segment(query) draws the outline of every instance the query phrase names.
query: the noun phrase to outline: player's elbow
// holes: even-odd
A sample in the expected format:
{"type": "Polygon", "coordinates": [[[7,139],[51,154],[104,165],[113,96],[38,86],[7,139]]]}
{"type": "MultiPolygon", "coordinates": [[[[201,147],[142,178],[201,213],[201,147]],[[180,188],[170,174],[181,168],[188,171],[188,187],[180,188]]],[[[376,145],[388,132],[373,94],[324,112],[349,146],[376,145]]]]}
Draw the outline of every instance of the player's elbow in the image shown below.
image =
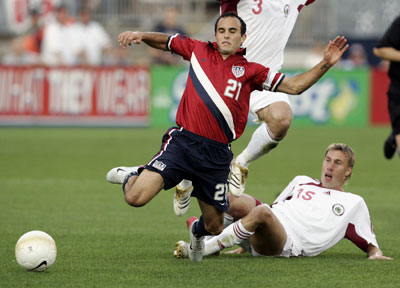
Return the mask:
{"type": "Polygon", "coordinates": [[[373,54],[378,57],[382,57],[381,49],[377,48],[373,48],[373,54]]]}
{"type": "Polygon", "coordinates": [[[302,87],[297,87],[293,92],[291,95],[301,95],[304,91],[308,90],[302,87]]]}
{"type": "Polygon", "coordinates": [[[281,85],[278,86],[277,90],[278,92],[282,92],[291,95],[299,95],[305,91],[306,89],[299,79],[298,79],[295,77],[291,78],[285,78],[281,84],[281,85]]]}

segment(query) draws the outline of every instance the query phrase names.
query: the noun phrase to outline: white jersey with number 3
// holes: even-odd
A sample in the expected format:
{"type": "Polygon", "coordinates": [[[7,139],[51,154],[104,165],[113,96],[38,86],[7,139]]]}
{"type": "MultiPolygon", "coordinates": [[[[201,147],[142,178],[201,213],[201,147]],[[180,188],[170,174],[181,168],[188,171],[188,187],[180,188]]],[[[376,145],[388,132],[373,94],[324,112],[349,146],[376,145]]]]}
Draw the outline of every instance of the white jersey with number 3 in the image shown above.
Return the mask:
{"type": "MultiPolygon", "coordinates": [[[[255,62],[271,68],[273,72],[280,70],[284,60],[284,50],[296,22],[298,16],[303,7],[314,2],[316,0],[219,0],[221,5],[221,14],[232,11],[237,13],[245,22],[247,26],[247,37],[243,45],[246,49],[246,59],[251,62],[255,62]]],[[[283,93],[274,93],[266,91],[253,91],[250,100],[250,111],[257,117],[256,112],[276,102],[285,102],[291,106],[288,96],[283,93]]]]}
{"type": "Polygon", "coordinates": [[[278,197],[272,206],[272,210],[284,227],[296,246],[296,251],[301,251],[300,255],[309,256],[315,256],[333,246],[344,238],[347,238],[364,251],[367,252],[368,243],[378,247],[375,235],[373,231],[369,212],[367,206],[362,197],[351,193],[325,188],[322,186],[321,182],[307,176],[296,176],[278,197]]]}
{"type": "Polygon", "coordinates": [[[234,0],[227,1],[222,0],[221,6],[222,12],[233,9],[232,2],[237,2],[236,7],[237,13],[245,22],[247,26],[247,38],[243,46],[248,48],[246,52],[246,57],[249,61],[259,63],[277,72],[283,63],[283,52],[295,24],[300,11],[304,6],[310,4],[316,0],[234,0]],[[231,2],[225,3],[225,7],[223,2],[231,2]]]}

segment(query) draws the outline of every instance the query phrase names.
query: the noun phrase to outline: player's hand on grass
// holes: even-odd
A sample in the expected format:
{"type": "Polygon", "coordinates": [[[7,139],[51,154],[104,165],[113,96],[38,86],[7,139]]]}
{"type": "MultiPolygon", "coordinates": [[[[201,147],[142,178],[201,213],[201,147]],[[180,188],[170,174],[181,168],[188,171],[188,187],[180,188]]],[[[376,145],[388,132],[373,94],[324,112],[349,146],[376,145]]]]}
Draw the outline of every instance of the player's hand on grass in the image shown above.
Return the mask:
{"type": "Polygon", "coordinates": [[[123,46],[125,49],[129,44],[129,46],[133,44],[140,44],[142,40],[142,35],[140,32],[126,31],[121,33],[120,33],[118,37],[118,40],[121,46],[123,46]]]}
{"type": "Polygon", "coordinates": [[[347,39],[343,36],[337,36],[335,39],[331,40],[327,46],[324,51],[324,60],[329,67],[330,67],[337,63],[342,56],[345,51],[350,47],[347,43],[347,39]]]}
{"type": "Polygon", "coordinates": [[[393,258],[381,255],[374,254],[374,255],[369,256],[368,259],[369,260],[393,260],[393,258]]]}
{"type": "Polygon", "coordinates": [[[225,254],[243,254],[247,252],[246,250],[240,247],[241,248],[234,249],[236,250],[231,250],[224,253],[225,254]]]}
{"type": "Polygon", "coordinates": [[[388,257],[384,256],[382,250],[381,250],[377,247],[372,244],[369,244],[367,250],[367,255],[369,260],[393,260],[393,258],[388,257]]]}

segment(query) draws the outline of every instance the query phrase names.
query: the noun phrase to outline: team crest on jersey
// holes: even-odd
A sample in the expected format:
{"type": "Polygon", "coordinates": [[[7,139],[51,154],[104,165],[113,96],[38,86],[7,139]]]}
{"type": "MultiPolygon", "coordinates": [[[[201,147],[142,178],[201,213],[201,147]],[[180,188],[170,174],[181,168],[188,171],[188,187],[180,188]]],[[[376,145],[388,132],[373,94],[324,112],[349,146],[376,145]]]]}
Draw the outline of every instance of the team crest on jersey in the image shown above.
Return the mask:
{"type": "Polygon", "coordinates": [[[236,76],[234,77],[239,78],[243,76],[245,72],[245,67],[239,66],[232,66],[232,73],[236,76]]]}
{"type": "Polygon", "coordinates": [[[342,216],[344,214],[345,210],[343,206],[344,205],[339,204],[335,204],[332,206],[332,210],[334,214],[338,216],[342,216]]]}
{"type": "Polygon", "coordinates": [[[290,11],[290,7],[287,3],[284,7],[284,13],[285,17],[288,17],[290,11]]]}

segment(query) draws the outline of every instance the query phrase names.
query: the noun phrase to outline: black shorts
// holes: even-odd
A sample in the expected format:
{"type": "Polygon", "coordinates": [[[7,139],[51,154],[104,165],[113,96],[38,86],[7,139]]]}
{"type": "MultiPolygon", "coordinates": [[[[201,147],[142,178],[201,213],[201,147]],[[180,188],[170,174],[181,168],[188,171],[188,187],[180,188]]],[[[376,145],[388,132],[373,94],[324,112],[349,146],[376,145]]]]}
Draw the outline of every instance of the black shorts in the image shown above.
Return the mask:
{"type": "Polygon", "coordinates": [[[190,132],[182,128],[172,127],[163,135],[161,149],[145,167],[147,169],[159,173],[163,178],[165,184],[163,189],[167,190],[177,185],[183,179],[191,180],[193,184],[194,189],[191,195],[209,204],[214,206],[221,211],[227,211],[229,207],[228,194],[228,177],[233,156],[230,145],[217,142],[190,132]]]}

